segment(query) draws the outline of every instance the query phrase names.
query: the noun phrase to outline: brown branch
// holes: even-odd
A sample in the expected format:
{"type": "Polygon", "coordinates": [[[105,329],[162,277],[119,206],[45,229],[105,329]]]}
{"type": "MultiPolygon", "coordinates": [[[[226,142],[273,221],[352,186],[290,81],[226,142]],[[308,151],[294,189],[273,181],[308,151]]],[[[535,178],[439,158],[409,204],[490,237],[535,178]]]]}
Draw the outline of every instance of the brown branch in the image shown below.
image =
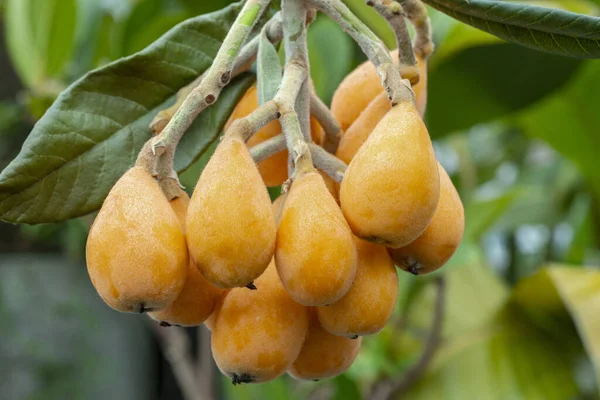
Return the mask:
{"type": "Polygon", "coordinates": [[[400,376],[396,379],[389,379],[376,384],[373,388],[369,397],[372,400],[386,400],[400,395],[405,392],[417,382],[424,374],[441,342],[444,314],[446,283],[444,277],[438,277],[435,282],[436,286],[436,298],[433,319],[429,334],[423,351],[418,361],[400,376]]]}
{"type": "Polygon", "coordinates": [[[409,80],[413,86],[419,81],[419,72],[416,66],[416,59],[414,54],[410,37],[405,18],[405,14],[401,5],[397,2],[393,0],[367,0],[367,5],[374,7],[381,16],[383,16],[394,31],[398,48],[399,70],[402,77],[409,80]]]}
{"type": "Polygon", "coordinates": [[[153,321],[149,321],[150,327],[155,336],[158,341],[161,351],[166,359],[170,364],[174,375],[181,390],[185,400],[210,400],[201,396],[199,387],[196,381],[196,371],[194,362],[191,356],[191,348],[189,339],[184,329],[174,326],[166,328],[160,326],[153,321]]]}
{"type": "Polygon", "coordinates": [[[343,133],[340,125],[327,106],[314,92],[311,92],[310,107],[311,114],[315,117],[325,132],[325,137],[323,147],[330,153],[335,154],[343,133]]]}

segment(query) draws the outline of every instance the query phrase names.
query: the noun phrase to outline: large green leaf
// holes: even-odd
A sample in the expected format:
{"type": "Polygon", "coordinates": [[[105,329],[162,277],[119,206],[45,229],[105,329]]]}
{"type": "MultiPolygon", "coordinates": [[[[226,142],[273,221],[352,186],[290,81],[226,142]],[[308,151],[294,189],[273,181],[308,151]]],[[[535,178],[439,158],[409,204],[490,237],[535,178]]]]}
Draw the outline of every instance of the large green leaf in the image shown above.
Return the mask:
{"type": "Polygon", "coordinates": [[[500,1],[478,0],[424,0],[427,4],[461,21],[511,42],[539,50],[561,55],[582,58],[600,58],[600,18],[570,12],[562,10],[500,1]]]}
{"type": "Polygon", "coordinates": [[[8,0],[6,4],[6,37],[9,54],[16,68],[18,74],[25,84],[32,87],[40,84],[45,79],[60,76],[70,58],[74,43],[77,7],[75,0],[8,0]]]}
{"type": "Polygon", "coordinates": [[[557,90],[571,78],[581,64],[581,60],[562,57],[540,52],[535,52],[520,46],[509,44],[492,44],[461,49],[453,48],[452,42],[448,41],[439,46],[442,59],[436,62],[435,54],[432,58],[433,67],[429,75],[429,85],[427,121],[430,132],[433,137],[439,137],[457,130],[467,129],[476,124],[505,116],[510,113],[533,104],[557,90]],[[450,47],[448,51],[443,49],[450,47]]]}
{"type": "Polygon", "coordinates": [[[530,316],[549,332],[555,330],[560,333],[565,327],[564,320],[570,317],[574,322],[580,337],[592,362],[595,367],[597,383],[600,384],[600,312],[600,270],[588,268],[571,268],[564,266],[551,266],[539,271],[534,275],[521,282],[516,288],[513,295],[513,302],[529,312],[530,316]]]}
{"type": "MultiPolygon", "coordinates": [[[[239,10],[239,5],[233,5],[223,10],[191,19],[175,27],[145,50],[89,73],[65,90],[31,132],[20,153],[0,175],[0,219],[11,222],[37,223],[59,221],[88,213],[98,208],[113,184],[134,162],[139,149],[150,136],[148,125],[157,111],[170,105],[177,90],[193,80],[210,65],[239,10]]],[[[179,170],[186,168],[217,136],[238,99],[245,90],[252,78],[245,76],[226,88],[218,102],[199,117],[188,132],[180,150],[183,154],[177,164],[179,170]]]]}
{"type": "Polygon", "coordinates": [[[553,339],[531,325],[516,312],[508,309],[500,312],[490,323],[449,340],[445,341],[424,377],[408,392],[399,397],[405,400],[430,399],[500,399],[523,400],[562,400],[571,398],[578,393],[572,370],[573,359],[577,354],[559,340],[553,339]]]}
{"type": "Polygon", "coordinates": [[[600,63],[595,61],[587,63],[577,76],[573,83],[564,90],[540,104],[521,113],[517,122],[525,134],[545,140],[560,153],[575,163],[587,180],[597,199],[600,199],[600,174],[598,174],[598,149],[600,149],[600,135],[598,135],[598,126],[600,126],[600,114],[597,106],[600,100],[600,63]]]}

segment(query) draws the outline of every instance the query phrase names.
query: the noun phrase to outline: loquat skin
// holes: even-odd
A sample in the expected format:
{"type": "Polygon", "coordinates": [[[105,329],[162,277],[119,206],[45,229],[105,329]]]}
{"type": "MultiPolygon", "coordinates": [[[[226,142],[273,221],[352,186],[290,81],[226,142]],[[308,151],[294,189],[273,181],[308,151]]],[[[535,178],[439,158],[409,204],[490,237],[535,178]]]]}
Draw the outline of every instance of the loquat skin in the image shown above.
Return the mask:
{"type": "Polygon", "coordinates": [[[391,316],[397,300],[398,290],[398,279],[396,269],[385,247],[356,238],[356,245],[358,256],[358,267],[356,277],[352,286],[348,293],[337,302],[329,306],[317,308],[318,317],[323,328],[334,335],[352,337],[374,334],[381,331],[391,316]]]}
{"type": "MultiPolygon", "coordinates": [[[[345,77],[338,87],[332,99],[331,106],[331,112],[340,124],[344,132],[349,128],[375,97],[384,92],[384,89],[381,83],[381,79],[374,66],[370,61],[366,61],[357,67],[345,77]]],[[[423,60],[417,57],[417,65],[420,75],[419,82],[413,86],[417,107],[421,115],[424,116],[427,99],[427,60],[423,60]]],[[[398,49],[391,52],[392,57],[397,63],[398,55],[398,49]]]]}
{"type": "Polygon", "coordinates": [[[460,198],[449,176],[442,166],[438,164],[440,179],[440,196],[438,205],[435,213],[427,228],[416,240],[404,247],[389,250],[393,260],[399,268],[417,275],[426,274],[437,270],[449,260],[460,244],[464,230],[464,209],[460,198]]]}
{"type": "Polygon", "coordinates": [[[382,92],[374,98],[355,121],[351,125],[341,138],[338,148],[336,152],[336,156],[347,164],[349,164],[354,156],[365,142],[371,133],[375,128],[379,122],[392,108],[385,92],[382,92]]]}
{"type": "Polygon", "coordinates": [[[92,282],[98,293],[105,302],[117,311],[139,313],[167,308],[176,299],[182,290],[187,276],[188,254],[183,230],[161,189],[153,177],[140,167],[134,167],[127,171],[116,183],[107,196],[92,226],[87,240],[86,251],[87,268],[92,282]]]}
{"type": "MultiPolygon", "coordinates": [[[[182,291],[174,302],[163,310],[148,313],[151,318],[166,326],[170,325],[187,326],[195,326],[199,325],[209,317],[215,308],[219,300],[225,293],[225,291],[214,286],[204,278],[191,259],[188,268],[187,278],[182,291]]],[[[179,195],[180,196],[169,202],[184,232],[185,228],[186,215],[190,200],[188,195],[181,189],[179,195]]]]}
{"type": "Polygon", "coordinates": [[[439,197],[439,178],[437,164],[428,132],[413,102],[400,102],[393,107],[377,125],[362,147],[358,151],[348,166],[340,188],[340,201],[342,210],[354,234],[363,239],[395,248],[404,246],[413,241],[423,232],[431,220],[436,209],[439,197]]]}
{"type": "Polygon", "coordinates": [[[278,271],[284,286],[294,300],[306,306],[314,306],[331,304],[340,299],[349,289],[356,273],[357,257],[352,234],[336,202],[327,189],[320,174],[313,169],[307,172],[298,171],[289,191],[281,212],[278,226],[275,256],[278,271]]]}
{"type": "Polygon", "coordinates": [[[334,335],[325,330],[321,325],[314,309],[310,309],[310,320],[307,337],[297,358],[289,369],[288,374],[297,379],[308,380],[318,380],[335,377],[346,371],[353,363],[360,350],[362,338],[352,339],[334,335]]]}
{"type": "Polygon", "coordinates": [[[190,202],[187,217],[186,236],[189,250],[193,260],[205,278],[219,288],[243,287],[249,284],[263,273],[272,258],[275,246],[276,230],[274,217],[268,192],[252,159],[245,144],[241,139],[229,136],[224,138],[209,161],[201,175],[190,202]]]}
{"type": "Polygon", "coordinates": [[[259,383],[272,380],[283,374],[289,368],[299,355],[308,330],[308,309],[292,300],[281,284],[273,261],[265,272],[256,282],[258,290],[249,290],[245,288],[234,288],[227,294],[218,308],[216,316],[213,321],[211,346],[214,359],[221,371],[232,379],[233,384],[244,383],[259,383]]]}
{"type": "MultiPolygon", "coordinates": [[[[279,186],[288,179],[288,171],[287,167],[288,159],[288,152],[285,150],[275,154],[268,158],[258,163],[258,168],[266,186],[279,186]]],[[[229,118],[225,126],[225,131],[234,120],[245,117],[254,111],[258,106],[258,98],[256,85],[252,85],[247,91],[239,102],[229,118]]],[[[272,121],[256,132],[248,141],[247,144],[249,148],[275,136],[282,132],[279,121],[272,121]]],[[[315,119],[311,117],[310,129],[313,141],[318,144],[322,143],[324,133],[321,127],[315,119]]]]}

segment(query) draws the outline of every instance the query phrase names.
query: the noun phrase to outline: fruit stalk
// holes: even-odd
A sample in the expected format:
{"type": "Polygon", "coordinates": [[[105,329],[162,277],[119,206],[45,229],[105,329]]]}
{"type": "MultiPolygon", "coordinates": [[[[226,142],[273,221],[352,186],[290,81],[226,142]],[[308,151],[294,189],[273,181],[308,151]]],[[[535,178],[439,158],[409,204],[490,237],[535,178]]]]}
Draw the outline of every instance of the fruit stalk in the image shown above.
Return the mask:
{"type": "MultiPolygon", "coordinates": [[[[342,161],[333,155],[327,152],[325,149],[314,143],[309,143],[308,146],[313,162],[316,167],[324,172],[337,182],[341,182],[347,165],[342,161]]],[[[252,147],[250,153],[254,161],[258,163],[287,148],[284,135],[280,134],[261,143],[252,147]]]]}
{"type": "Polygon", "coordinates": [[[414,51],[419,58],[423,60],[427,59],[434,49],[434,45],[432,39],[432,29],[426,6],[419,0],[398,0],[401,4],[408,18],[414,26],[416,35],[415,36],[414,51]]]}
{"type": "MultiPolygon", "coordinates": [[[[307,41],[307,16],[314,19],[314,13],[308,13],[307,5],[304,0],[282,0],[281,4],[283,20],[283,35],[284,47],[286,58],[286,65],[295,62],[303,66],[309,72],[309,65],[307,41]]],[[[310,125],[310,89],[308,79],[305,79],[302,84],[293,104],[293,107],[297,114],[304,141],[311,142],[310,125]]]]}
{"type": "Polygon", "coordinates": [[[402,7],[397,1],[391,0],[367,0],[367,5],[374,7],[379,14],[384,17],[395,33],[396,40],[399,51],[398,55],[400,75],[404,78],[410,80],[413,85],[419,81],[419,72],[416,66],[416,61],[410,37],[405,18],[405,13],[402,7]]]}
{"type": "Polygon", "coordinates": [[[314,163],[316,167],[324,172],[334,180],[339,183],[342,181],[347,165],[342,161],[328,152],[323,148],[313,143],[309,143],[308,146],[314,163]]]}
{"type": "Polygon", "coordinates": [[[403,81],[398,71],[394,65],[392,58],[385,44],[357,17],[349,10],[341,0],[309,0],[313,6],[339,24],[341,28],[353,38],[370,60],[376,67],[392,105],[396,104],[403,101],[413,100],[414,96],[411,89],[409,81],[403,81]]]}
{"type": "Polygon", "coordinates": [[[312,91],[310,102],[310,112],[317,120],[322,127],[325,134],[325,138],[323,144],[323,148],[333,155],[337,150],[343,132],[339,123],[335,118],[326,104],[312,91]]]}
{"type": "Polygon", "coordinates": [[[247,141],[252,135],[270,122],[278,118],[279,114],[279,108],[277,104],[274,100],[270,100],[262,105],[245,117],[235,120],[227,130],[225,134],[229,136],[236,136],[241,138],[242,140],[247,141]]]}
{"type": "MultiPolygon", "coordinates": [[[[151,123],[150,127],[154,135],[160,134],[188,96],[192,90],[200,84],[207,72],[207,70],[190,84],[178,90],[176,103],[166,109],[159,111],[151,123]]],[[[257,55],[259,40],[259,36],[257,35],[246,44],[242,48],[233,66],[231,77],[234,78],[240,74],[249,70],[257,55]]],[[[281,17],[281,13],[277,12],[265,25],[266,32],[268,40],[273,43],[277,43],[281,41],[283,34],[281,17]]]]}
{"type": "MultiPolygon", "coordinates": [[[[275,97],[274,101],[278,104],[279,108],[280,116],[279,120],[286,140],[286,145],[290,155],[293,169],[297,169],[303,165],[312,165],[312,159],[301,128],[299,117],[295,109],[296,101],[308,76],[307,66],[302,59],[297,58],[287,61],[285,68],[281,86],[275,97]]],[[[284,23],[284,37],[286,31],[284,23]]]]}
{"type": "MultiPolygon", "coordinates": [[[[210,68],[198,86],[193,89],[183,102],[181,106],[173,116],[160,135],[151,139],[153,154],[160,156],[168,149],[174,154],[177,144],[198,114],[207,107],[216,101],[221,91],[230,81],[235,61],[242,47],[253,27],[269,4],[271,0],[247,0],[235,21],[233,26],[225,38],[210,68]]],[[[158,168],[163,171],[172,168],[172,157],[167,157],[164,162],[171,165],[158,168]]],[[[159,173],[159,180],[163,177],[159,173]]],[[[171,194],[166,192],[167,197],[171,194]]]]}

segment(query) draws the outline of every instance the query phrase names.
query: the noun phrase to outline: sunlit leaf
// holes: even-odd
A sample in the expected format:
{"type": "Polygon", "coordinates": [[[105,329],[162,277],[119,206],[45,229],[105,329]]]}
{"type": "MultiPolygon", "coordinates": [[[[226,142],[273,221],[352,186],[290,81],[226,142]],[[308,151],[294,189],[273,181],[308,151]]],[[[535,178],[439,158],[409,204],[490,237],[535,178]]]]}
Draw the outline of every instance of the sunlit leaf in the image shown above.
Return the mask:
{"type": "Polygon", "coordinates": [[[548,330],[561,332],[565,327],[564,320],[570,317],[574,322],[589,357],[595,366],[597,383],[600,383],[600,312],[600,270],[588,268],[571,268],[564,266],[551,266],[538,272],[533,276],[521,282],[517,287],[513,296],[513,302],[529,312],[535,321],[548,330]]]}
{"type": "Polygon", "coordinates": [[[21,79],[30,87],[34,87],[46,79],[60,76],[70,58],[74,43],[76,18],[77,9],[75,0],[7,0],[5,18],[7,47],[11,58],[21,79]]]}

